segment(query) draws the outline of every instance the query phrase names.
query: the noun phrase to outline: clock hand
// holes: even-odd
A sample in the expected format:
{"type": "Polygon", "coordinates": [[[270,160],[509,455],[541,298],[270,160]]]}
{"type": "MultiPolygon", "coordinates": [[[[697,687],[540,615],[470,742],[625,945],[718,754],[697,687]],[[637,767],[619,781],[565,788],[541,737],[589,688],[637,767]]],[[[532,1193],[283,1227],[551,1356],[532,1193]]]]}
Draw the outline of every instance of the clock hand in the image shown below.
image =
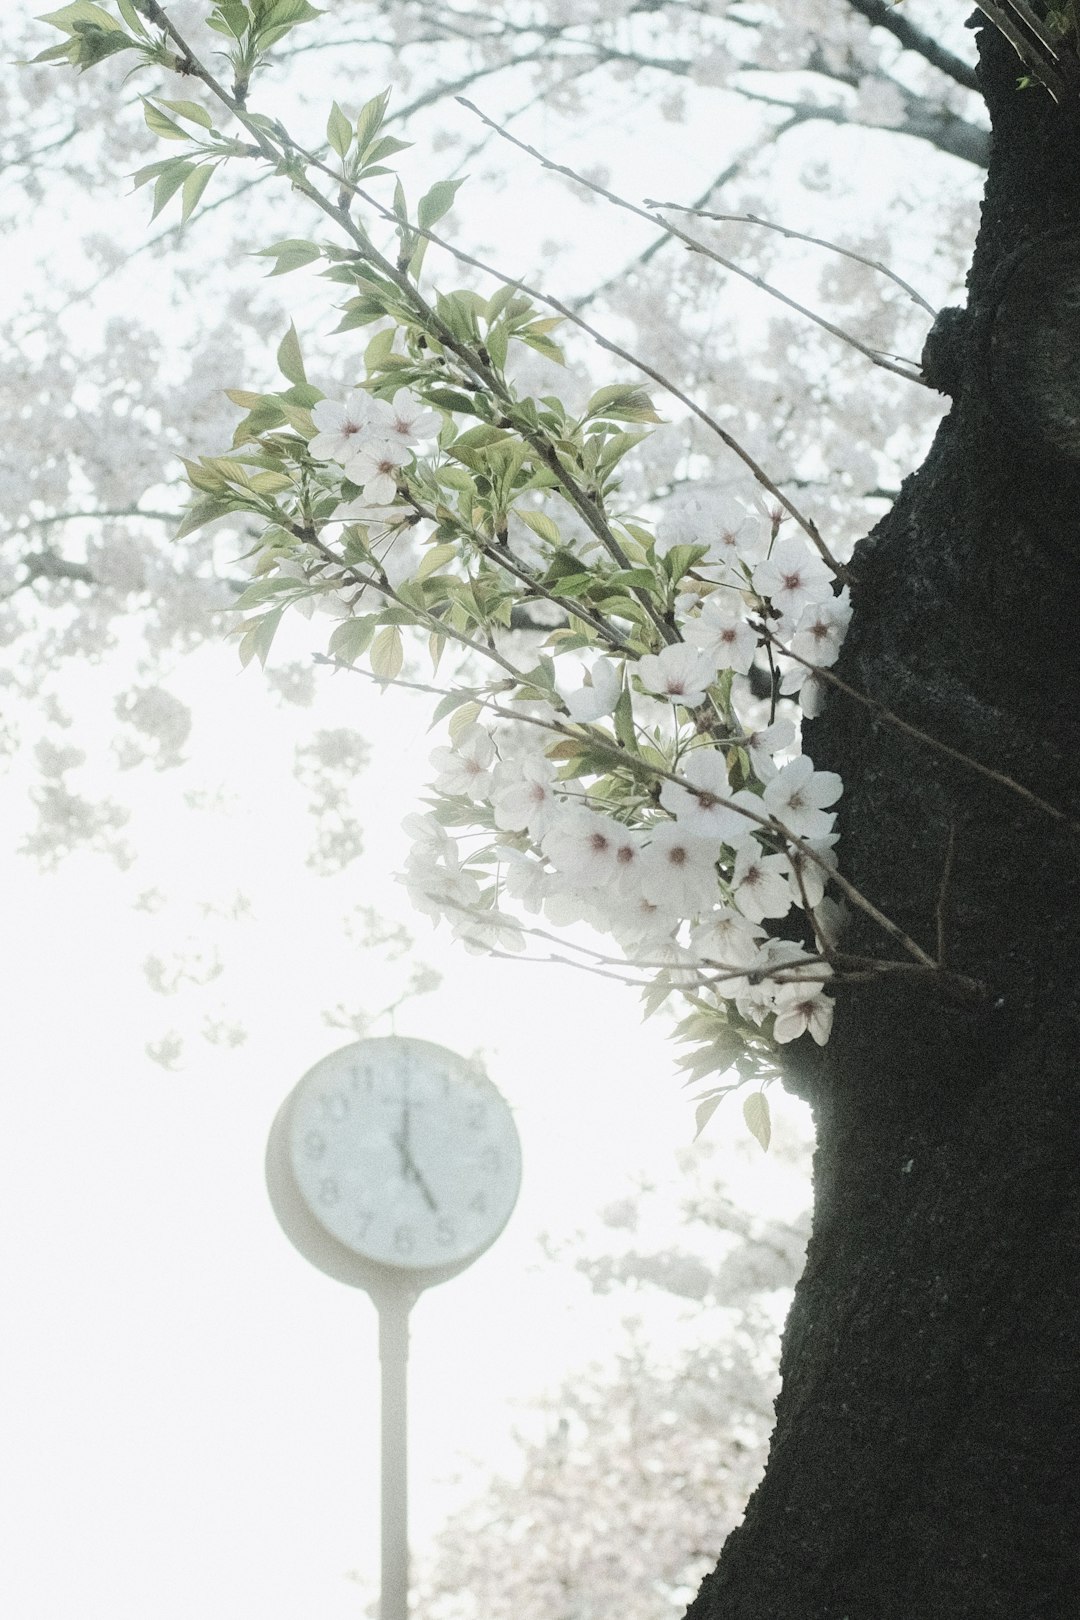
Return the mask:
{"type": "Polygon", "coordinates": [[[434,1212],[438,1210],[438,1204],[431,1191],[423,1175],[409,1151],[406,1147],[403,1153],[403,1163],[407,1174],[419,1188],[430,1209],[434,1212]]]}

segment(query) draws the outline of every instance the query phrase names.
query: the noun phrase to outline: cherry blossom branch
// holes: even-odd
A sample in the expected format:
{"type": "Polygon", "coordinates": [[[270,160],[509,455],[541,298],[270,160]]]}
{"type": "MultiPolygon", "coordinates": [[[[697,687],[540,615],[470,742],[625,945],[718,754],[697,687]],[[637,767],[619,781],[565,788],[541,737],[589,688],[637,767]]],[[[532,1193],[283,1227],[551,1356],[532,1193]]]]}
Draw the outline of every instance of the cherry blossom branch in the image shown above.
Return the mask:
{"type": "Polygon", "coordinates": [[[476,641],[436,616],[403,601],[384,575],[381,580],[360,572],[353,565],[343,562],[319,537],[315,531],[284,523],[284,527],[318,551],[320,555],[343,575],[363,589],[370,588],[415,615],[421,626],[431,633],[456,642],[496,663],[517,681],[521,679],[523,673],[493,647],[476,641]]]}
{"type": "MultiPolygon", "coordinates": [[[[472,527],[458,520],[458,527],[484,557],[570,616],[577,618],[591,627],[613,648],[633,656],[628,640],[611,623],[576,599],[567,598],[547,587],[536,573],[521,562],[510,550],[508,540],[492,541],[472,527]]],[[[428,510],[412,495],[407,494],[409,504],[419,517],[438,523],[436,514],[428,510]]]]}
{"type": "MultiPolygon", "coordinates": [[[[517,401],[478,351],[457,337],[401,269],[374,247],[366,233],[353,222],[346,206],[335,205],[302,175],[291,175],[293,186],[340,227],[353,242],[360,259],[377,267],[396,286],[444,347],[457,356],[477,382],[495,399],[511,410],[517,401]]],[[[260,155],[277,169],[288,163],[290,154],[330,178],[340,190],[360,198],[389,223],[400,224],[395,213],[354,183],[346,180],[312,152],[298,144],[278,122],[273,125],[273,139],[267,134],[264,120],[254,118],[239,99],[229,92],[199,59],[157,0],[141,0],[142,14],[162,28],[181,53],[186,71],[201,80],[251,134],[260,155]]],[[[518,424],[520,435],[536,450],[557,479],[566,497],[622,569],[629,567],[629,560],[611,529],[599,501],[590,496],[564,466],[554,446],[540,429],[518,424]]],[[[452,252],[457,258],[476,265],[505,284],[521,287],[520,283],[442,242],[434,233],[417,225],[415,232],[452,252]]],[[[647,591],[632,588],[665,642],[679,638],[657,611],[647,591]]]]}

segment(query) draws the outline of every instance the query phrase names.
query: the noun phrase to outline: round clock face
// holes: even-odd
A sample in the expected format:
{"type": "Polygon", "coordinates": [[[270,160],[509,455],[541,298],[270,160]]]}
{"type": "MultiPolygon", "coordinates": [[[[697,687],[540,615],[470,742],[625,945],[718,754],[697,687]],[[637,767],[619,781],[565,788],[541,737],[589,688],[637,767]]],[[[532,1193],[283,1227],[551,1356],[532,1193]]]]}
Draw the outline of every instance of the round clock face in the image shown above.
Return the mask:
{"type": "Polygon", "coordinates": [[[503,1228],[516,1202],[521,1170],[520,1143],[510,1110],[492,1083],[455,1054],[423,1040],[390,1037],[359,1042],[330,1055],[307,1073],[294,1098],[288,1125],[289,1161],[301,1197],[323,1228],[351,1251],[390,1267],[420,1270],[457,1264],[485,1250],[503,1228]]]}

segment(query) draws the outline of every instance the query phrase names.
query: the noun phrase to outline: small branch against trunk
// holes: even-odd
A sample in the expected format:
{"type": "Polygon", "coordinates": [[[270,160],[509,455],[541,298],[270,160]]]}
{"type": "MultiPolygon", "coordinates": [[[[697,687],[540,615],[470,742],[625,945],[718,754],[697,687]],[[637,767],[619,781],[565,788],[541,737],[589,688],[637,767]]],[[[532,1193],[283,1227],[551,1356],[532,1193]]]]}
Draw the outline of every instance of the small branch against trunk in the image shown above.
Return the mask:
{"type": "Polygon", "coordinates": [[[974,67],[959,58],[913,24],[899,8],[885,0],[846,0],[849,6],[874,26],[883,28],[892,34],[904,48],[914,52],[965,89],[980,93],[980,87],[974,67]]]}
{"type": "Polygon", "coordinates": [[[908,735],[922,744],[1023,798],[1028,803],[1064,826],[1075,836],[1080,838],[1080,824],[1063,811],[1003,773],[999,772],[904,720],[878,700],[852,686],[828,668],[816,665],[786,648],[767,626],[759,626],[770,645],[783,655],[813,672],[815,676],[871,710],[883,723],[908,735]]]}
{"type": "Polygon", "coordinates": [[[937,958],[939,966],[945,969],[947,958],[947,909],[954,862],[956,842],[956,820],[951,819],[949,825],[942,874],[935,908],[937,945],[937,958]]]}

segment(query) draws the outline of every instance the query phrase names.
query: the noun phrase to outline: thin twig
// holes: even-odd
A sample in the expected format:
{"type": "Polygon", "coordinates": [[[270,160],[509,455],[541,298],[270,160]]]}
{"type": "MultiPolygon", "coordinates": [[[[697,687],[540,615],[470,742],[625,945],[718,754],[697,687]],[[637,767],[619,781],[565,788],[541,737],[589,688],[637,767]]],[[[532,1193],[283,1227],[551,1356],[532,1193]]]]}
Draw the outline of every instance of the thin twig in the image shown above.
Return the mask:
{"type": "Polygon", "coordinates": [[[883,263],[827,239],[806,233],[750,213],[736,214],[713,212],[698,204],[688,205],[646,199],[646,206],[652,209],[672,209],[717,223],[749,224],[778,233],[788,239],[803,241],[859,263],[885,276],[896,284],[918,305],[935,319],[938,312],[922,295],[894,271],[883,263]]]}
{"type": "Polygon", "coordinates": [[[852,347],[876,365],[924,387],[928,386],[919,370],[894,362],[768,282],[683,231],[665,218],[622,197],[565,165],[556,162],[500,126],[464,97],[458,96],[457,100],[508,142],[526,153],[546,169],[558,173],[598,195],[614,206],[647,220],[657,221],[690,251],[701,254],[824,329],[839,340],[852,347]]]}
{"type": "Polygon", "coordinates": [[[948,896],[953,870],[956,840],[956,823],[954,819],[949,822],[949,827],[943,868],[936,905],[937,958],[940,966],[945,967],[947,952],[947,912],[948,896]]]}
{"type": "Polygon", "coordinates": [[[1010,777],[989,767],[898,716],[880,701],[852,686],[828,668],[816,665],[787,648],[764,624],[757,626],[777,651],[811,671],[815,677],[826,682],[869,709],[884,723],[910,736],[926,746],[968,768],[1014,793],[1080,837],[1080,824],[1060,809],[1032,792],[1010,777]]]}

